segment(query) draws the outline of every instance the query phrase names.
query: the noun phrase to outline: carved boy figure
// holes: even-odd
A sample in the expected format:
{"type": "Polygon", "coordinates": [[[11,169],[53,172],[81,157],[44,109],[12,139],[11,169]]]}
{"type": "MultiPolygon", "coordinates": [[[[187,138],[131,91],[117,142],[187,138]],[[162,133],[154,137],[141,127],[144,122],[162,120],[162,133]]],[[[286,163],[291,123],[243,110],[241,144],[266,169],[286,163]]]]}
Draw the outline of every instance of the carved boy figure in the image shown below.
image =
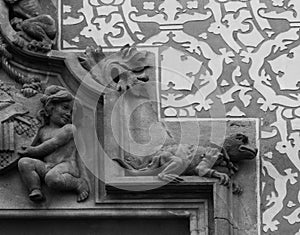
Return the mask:
{"type": "Polygon", "coordinates": [[[33,201],[40,201],[44,200],[44,196],[41,190],[41,181],[44,181],[47,186],[56,190],[69,190],[74,191],[78,194],[77,202],[85,201],[89,195],[89,187],[87,175],[84,167],[77,152],[73,136],[76,131],[76,127],[71,123],[74,98],[67,90],[62,87],[56,86],[50,86],[45,90],[45,94],[41,99],[44,108],[40,111],[40,115],[44,121],[43,125],[39,130],[31,146],[25,147],[24,150],[19,152],[20,156],[22,157],[19,161],[18,166],[21,176],[29,191],[29,198],[33,201]]]}

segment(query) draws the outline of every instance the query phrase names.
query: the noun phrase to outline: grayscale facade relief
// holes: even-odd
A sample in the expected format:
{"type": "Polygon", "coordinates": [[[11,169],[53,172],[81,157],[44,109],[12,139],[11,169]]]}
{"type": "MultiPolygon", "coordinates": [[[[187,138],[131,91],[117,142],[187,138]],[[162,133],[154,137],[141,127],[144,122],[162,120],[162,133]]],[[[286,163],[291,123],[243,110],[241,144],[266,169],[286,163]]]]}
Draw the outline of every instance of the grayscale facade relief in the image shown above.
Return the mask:
{"type": "Polygon", "coordinates": [[[300,0],[294,0],[38,0],[0,0],[0,234],[48,234],[56,234],[153,235],[246,235],[283,234],[300,235],[300,197],[299,184],[300,158],[300,80],[299,75],[300,51],[300,0]]]}

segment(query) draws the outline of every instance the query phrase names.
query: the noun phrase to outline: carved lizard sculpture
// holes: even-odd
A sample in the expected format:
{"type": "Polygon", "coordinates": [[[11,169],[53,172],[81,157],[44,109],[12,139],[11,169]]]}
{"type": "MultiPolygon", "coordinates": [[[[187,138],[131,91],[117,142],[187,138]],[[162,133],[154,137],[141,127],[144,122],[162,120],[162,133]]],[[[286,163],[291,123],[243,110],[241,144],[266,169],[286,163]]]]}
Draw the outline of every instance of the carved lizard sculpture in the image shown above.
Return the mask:
{"type": "MultiPolygon", "coordinates": [[[[149,159],[146,163],[142,163],[140,167],[135,167],[130,163],[135,161],[132,159],[128,161],[117,158],[113,159],[126,169],[129,175],[138,176],[144,176],[157,175],[160,180],[178,183],[184,181],[179,175],[196,175],[219,179],[221,184],[228,185],[230,181],[230,177],[238,170],[236,163],[243,160],[250,160],[255,158],[257,154],[257,149],[250,146],[249,143],[248,137],[242,134],[235,134],[225,139],[223,147],[212,144],[209,146],[198,146],[186,144],[174,144],[165,146],[148,159],[149,159]]],[[[234,185],[233,193],[240,193],[241,189],[236,185],[234,185]]]]}

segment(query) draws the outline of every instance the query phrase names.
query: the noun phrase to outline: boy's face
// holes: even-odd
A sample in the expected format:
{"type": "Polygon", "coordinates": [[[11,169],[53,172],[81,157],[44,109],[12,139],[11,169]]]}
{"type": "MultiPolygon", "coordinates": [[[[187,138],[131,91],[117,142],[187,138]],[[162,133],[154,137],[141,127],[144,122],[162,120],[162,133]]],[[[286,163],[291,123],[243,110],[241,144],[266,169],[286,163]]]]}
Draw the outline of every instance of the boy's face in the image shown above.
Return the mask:
{"type": "Polygon", "coordinates": [[[56,125],[61,126],[63,126],[67,124],[70,124],[72,120],[72,116],[73,102],[71,101],[65,101],[67,102],[63,102],[55,104],[54,105],[51,115],[50,116],[50,122],[51,122],[56,125]]]}

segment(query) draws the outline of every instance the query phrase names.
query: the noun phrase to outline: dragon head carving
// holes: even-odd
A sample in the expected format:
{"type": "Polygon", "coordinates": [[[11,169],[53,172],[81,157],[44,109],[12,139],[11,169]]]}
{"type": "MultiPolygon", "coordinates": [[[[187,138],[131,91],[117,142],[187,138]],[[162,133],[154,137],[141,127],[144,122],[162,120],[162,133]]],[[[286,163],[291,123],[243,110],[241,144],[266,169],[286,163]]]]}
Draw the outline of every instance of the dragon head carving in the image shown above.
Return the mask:
{"type": "Polygon", "coordinates": [[[98,82],[104,86],[118,91],[122,91],[127,90],[136,85],[141,83],[148,82],[149,78],[145,71],[150,67],[147,61],[148,53],[150,52],[144,51],[139,51],[134,47],[127,44],[121,48],[118,52],[107,55],[104,54],[102,49],[99,45],[97,48],[89,47],[88,46],[83,56],[79,57],[79,59],[83,67],[90,72],[93,78],[98,82]]]}

